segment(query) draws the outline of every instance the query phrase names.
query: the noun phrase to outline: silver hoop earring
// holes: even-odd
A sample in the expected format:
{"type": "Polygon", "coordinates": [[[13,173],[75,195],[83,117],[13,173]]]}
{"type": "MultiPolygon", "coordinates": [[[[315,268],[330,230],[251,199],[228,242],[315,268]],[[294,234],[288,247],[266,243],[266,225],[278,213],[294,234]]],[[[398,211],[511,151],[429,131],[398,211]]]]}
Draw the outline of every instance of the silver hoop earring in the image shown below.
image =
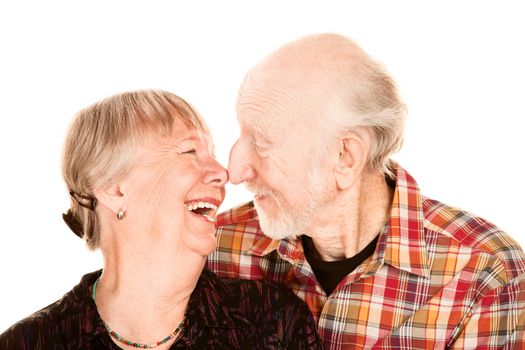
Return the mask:
{"type": "Polygon", "coordinates": [[[120,209],[117,214],[117,218],[118,220],[122,220],[124,217],[125,211],[121,209],[120,209]]]}

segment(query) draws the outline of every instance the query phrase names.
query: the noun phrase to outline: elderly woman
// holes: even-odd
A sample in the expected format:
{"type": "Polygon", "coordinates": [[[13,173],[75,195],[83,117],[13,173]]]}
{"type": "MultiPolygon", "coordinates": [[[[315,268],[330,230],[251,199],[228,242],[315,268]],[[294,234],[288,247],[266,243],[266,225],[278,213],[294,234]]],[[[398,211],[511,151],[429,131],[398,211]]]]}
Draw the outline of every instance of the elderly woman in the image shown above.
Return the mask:
{"type": "Polygon", "coordinates": [[[71,208],[64,218],[75,233],[84,238],[91,249],[101,248],[104,259],[104,270],[86,274],[78,284],[60,300],[17,323],[0,335],[0,349],[66,349],[170,348],[219,349],[321,348],[314,322],[305,305],[290,292],[278,286],[264,282],[220,279],[204,268],[206,256],[215,250],[214,226],[217,209],[223,200],[227,171],[215,160],[210,135],[203,121],[188,103],[173,94],[161,91],[136,91],[110,97],[79,112],[69,131],[63,153],[63,174],[71,199],[71,208]]]}

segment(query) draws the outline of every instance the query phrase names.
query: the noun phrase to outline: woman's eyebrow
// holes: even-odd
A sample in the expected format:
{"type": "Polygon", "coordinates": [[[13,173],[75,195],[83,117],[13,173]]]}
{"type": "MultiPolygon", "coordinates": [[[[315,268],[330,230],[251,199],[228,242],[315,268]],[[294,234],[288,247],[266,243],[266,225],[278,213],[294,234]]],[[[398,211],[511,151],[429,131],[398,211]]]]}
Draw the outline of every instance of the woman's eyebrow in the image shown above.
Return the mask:
{"type": "Polygon", "coordinates": [[[176,139],[171,142],[170,143],[176,146],[177,146],[182,143],[188,141],[198,141],[199,139],[197,136],[193,135],[189,136],[183,137],[182,138],[178,138],[176,139]]]}

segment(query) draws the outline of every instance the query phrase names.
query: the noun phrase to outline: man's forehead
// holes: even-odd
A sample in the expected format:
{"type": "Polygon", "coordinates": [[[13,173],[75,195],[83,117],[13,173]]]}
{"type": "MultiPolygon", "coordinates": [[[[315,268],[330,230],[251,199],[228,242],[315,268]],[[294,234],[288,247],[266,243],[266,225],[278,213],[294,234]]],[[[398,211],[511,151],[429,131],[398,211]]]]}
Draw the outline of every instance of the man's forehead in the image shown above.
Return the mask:
{"type": "Polygon", "coordinates": [[[248,75],[239,92],[236,106],[239,119],[245,119],[252,124],[256,123],[261,118],[261,127],[268,123],[282,127],[284,125],[288,127],[301,121],[310,118],[326,105],[327,100],[334,88],[333,84],[327,77],[315,79],[308,79],[304,73],[300,74],[296,72],[278,72],[274,70],[256,70],[248,75]]]}
{"type": "Polygon", "coordinates": [[[240,122],[242,127],[246,128],[252,133],[256,136],[262,137],[268,141],[275,139],[282,133],[282,123],[281,125],[274,120],[270,120],[263,115],[256,116],[254,115],[248,115],[243,118],[240,118],[240,122]]]}
{"type": "Polygon", "coordinates": [[[278,90],[268,86],[266,90],[253,91],[239,96],[237,106],[237,114],[240,125],[260,134],[267,134],[269,130],[273,133],[279,133],[280,130],[292,127],[295,121],[301,114],[301,109],[297,107],[298,101],[296,98],[292,98],[289,93],[278,90]]]}

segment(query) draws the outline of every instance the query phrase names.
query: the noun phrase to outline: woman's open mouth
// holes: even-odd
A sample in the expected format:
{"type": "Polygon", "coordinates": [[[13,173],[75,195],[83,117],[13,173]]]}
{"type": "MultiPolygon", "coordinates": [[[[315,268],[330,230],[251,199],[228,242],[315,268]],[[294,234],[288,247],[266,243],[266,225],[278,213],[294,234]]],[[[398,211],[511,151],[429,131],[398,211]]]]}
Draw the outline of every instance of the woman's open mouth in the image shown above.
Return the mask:
{"type": "Polygon", "coordinates": [[[206,220],[207,222],[214,223],[218,220],[216,218],[218,206],[213,203],[209,201],[193,200],[194,201],[189,201],[185,203],[185,208],[193,214],[202,219],[206,220]]]}

